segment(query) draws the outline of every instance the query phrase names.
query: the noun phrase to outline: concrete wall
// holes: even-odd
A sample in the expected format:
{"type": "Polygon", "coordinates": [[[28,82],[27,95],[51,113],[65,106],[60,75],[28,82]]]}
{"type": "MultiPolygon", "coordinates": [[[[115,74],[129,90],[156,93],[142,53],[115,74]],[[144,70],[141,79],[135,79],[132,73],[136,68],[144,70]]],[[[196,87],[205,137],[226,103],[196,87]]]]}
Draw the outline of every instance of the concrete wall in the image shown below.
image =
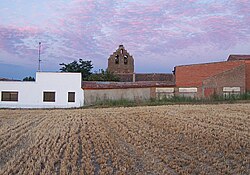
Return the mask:
{"type": "Polygon", "coordinates": [[[170,98],[174,96],[174,95],[178,95],[186,97],[197,97],[197,88],[184,88],[164,87],[149,87],[147,88],[134,88],[106,89],[86,89],[84,90],[84,94],[85,104],[88,105],[94,104],[99,101],[112,100],[118,100],[125,99],[133,101],[139,101],[148,100],[151,98],[159,99],[170,98]]]}
{"type": "Polygon", "coordinates": [[[117,89],[92,89],[84,90],[84,94],[85,104],[88,105],[96,103],[97,101],[112,100],[116,100],[125,99],[135,101],[146,100],[151,98],[151,89],[150,87],[148,88],[135,88],[117,89]]]}
{"type": "Polygon", "coordinates": [[[84,105],[84,96],[83,91],[81,88],[81,73],[58,73],[38,72],[36,75],[36,82],[10,81],[0,81],[0,99],[1,101],[1,97],[2,91],[18,91],[18,102],[12,102],[0,101],[0,108],[62,108],[79,107],[84,105]],[[55,102],[43,102],[43,91],[50,91],[55,92],[55,102]],[[68,102],[68,92],[75,92],[75,102],[68,102]]]}

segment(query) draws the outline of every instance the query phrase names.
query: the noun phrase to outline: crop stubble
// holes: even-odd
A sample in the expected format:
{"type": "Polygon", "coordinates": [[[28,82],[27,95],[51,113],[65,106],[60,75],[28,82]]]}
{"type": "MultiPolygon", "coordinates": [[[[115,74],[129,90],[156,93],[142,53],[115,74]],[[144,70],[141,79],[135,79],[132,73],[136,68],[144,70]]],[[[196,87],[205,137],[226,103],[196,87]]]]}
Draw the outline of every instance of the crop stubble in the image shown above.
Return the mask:
{"type": "Polygon", "coordinates": [[[250,104],[224,104],[220,105],[182,105],[151,107],[93,109],[58,110],[0,110],[0,174],[99,174],[250,174],[250,104]]]}

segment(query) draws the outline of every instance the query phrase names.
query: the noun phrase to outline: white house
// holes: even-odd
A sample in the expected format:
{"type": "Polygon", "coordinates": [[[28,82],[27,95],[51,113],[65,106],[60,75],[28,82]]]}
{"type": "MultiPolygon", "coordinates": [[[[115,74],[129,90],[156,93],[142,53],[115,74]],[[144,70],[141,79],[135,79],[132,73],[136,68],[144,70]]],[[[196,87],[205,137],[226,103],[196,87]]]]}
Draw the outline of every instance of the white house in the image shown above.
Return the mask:
{"type": "Polygon", "coordinates": [[[36,72],[36,81],[4,81],[0,81],[0,108],[65,108],[80,107],[84,105],[84,92],[81,86],[82,81],[81,77],[81,73],[63,73],[41,72],[36,72]]]}

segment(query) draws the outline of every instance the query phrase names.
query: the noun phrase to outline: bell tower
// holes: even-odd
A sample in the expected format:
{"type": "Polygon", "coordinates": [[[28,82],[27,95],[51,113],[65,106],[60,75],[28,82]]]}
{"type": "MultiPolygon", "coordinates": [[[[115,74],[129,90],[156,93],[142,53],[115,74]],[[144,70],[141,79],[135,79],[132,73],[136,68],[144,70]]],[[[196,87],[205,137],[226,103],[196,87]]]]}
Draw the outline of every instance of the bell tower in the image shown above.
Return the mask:
{"type": "Polygon", "coordinates": [[[108,60],[108,71],[112,72],[116,74],[123,74],[130,73],[134,73],[134,60],[133,58],[125,49],[123,45],[119,45],[119,48],[111,55],[110,56],[108,60]]]}

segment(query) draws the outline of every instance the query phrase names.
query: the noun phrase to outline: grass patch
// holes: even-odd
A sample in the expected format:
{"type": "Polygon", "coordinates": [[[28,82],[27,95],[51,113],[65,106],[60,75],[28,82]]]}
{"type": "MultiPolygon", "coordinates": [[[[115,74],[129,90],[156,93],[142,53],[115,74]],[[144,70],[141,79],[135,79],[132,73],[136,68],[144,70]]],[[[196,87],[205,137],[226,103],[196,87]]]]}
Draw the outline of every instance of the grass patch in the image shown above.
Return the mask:
{"type": "Polygon", "coordinates": [[[124,107],[145,106],[154,106],[165,105],[186,104],[213,104],[228,103],[249,102],[250,102],[250,93],[247,93],[238,95],[233,95],[226,97],[222,96],[214,95],[210,98],[205,98],[207,99],[201,98],[197,98],[178,96],[174,96],[169,98],[157,99],[153,98],[148,100],[136,100],[136,101],[124,99],[116,100],[108,100],[98,101],[93,105],[88,106],[84,106],[84,108],[90,108],[88,107],[95,108],[99,108],[120,107],[124,107]]]}

